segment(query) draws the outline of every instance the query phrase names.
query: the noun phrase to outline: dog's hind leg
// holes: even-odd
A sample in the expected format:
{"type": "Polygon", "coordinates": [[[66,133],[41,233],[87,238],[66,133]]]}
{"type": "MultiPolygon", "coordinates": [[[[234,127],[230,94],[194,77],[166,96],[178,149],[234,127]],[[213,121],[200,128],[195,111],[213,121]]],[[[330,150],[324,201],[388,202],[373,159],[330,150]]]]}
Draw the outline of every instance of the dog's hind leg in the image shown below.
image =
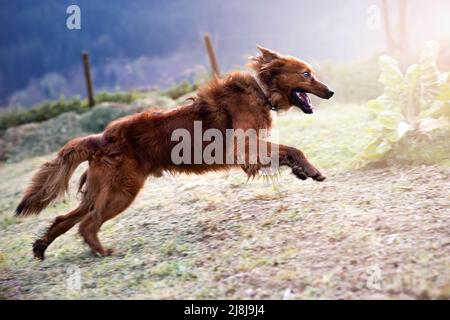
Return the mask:
{"type": "Polygon", "coordinates": [[[88,215],[84,217],[80,224],[79,231],[81,235],[89,246],[94,254],[98,253],[102,256],[110,256],[115,251],[112,249],[108,249],[103,247],[98,238],[98,233],[103,223],[121,213],[132,203],[143,184],[143,182],[137,189],[136,187],[114,192],[109,192],[105,197],[100,197],[101,201],[97,201],[94,210],[90,211],[88,215]]]}
{"type": "Polygon", "coordinates": [[[45,252],[48,246],[58,237],[66,232],[82,219],[82,217],[89,212],[89,210],[85,203],[81,203],[80,206],[66,214],[56,217],[54,221],[43,236],[35,241],[33,245],[33,253],[35,257],[43,261],[45,257],[45,252]]]}

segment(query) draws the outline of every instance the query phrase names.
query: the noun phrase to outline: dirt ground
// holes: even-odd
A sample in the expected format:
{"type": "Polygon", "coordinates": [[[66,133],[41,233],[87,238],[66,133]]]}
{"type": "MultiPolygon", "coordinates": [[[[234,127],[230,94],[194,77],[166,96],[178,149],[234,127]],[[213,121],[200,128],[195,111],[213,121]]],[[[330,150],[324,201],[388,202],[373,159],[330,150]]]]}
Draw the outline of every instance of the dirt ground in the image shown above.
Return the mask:
{"type": "Polygon", "coordinates": [[[450,299],[450,171],[448,167],[428,166],[402,166],[351,172],[327,170],[328,179],[322,183],[296,180],[288,171],[283,171],[276,181],[249,180],[240,172],[202,176],[170,176],[148,181],[138,198],[126,212],[104,225],[100,236],[105,245],[118,249],[117,255],[105,258],[94,257],[81,240],[75,228],[55,241],[49,248],[45,262],[34,261],[31,252],[31,243],[56,215],[66,212],[77,203],[73,193],[68,200],[53,205],[40,216],[23,219],[13,218],[13,210],[31,173],[44,159],[1,167],[0,238],[0,297],[26,299],[118,298],[127,299],[317,299],[450,299]]]}

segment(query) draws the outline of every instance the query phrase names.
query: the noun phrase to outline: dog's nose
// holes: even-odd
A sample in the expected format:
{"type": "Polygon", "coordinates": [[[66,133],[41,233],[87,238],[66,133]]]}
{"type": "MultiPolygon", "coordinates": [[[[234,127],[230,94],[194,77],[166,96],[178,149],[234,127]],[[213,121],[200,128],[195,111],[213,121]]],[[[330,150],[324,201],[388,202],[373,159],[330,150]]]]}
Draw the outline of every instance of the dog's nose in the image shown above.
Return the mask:
{"type": "Polygon", "coordinates": [[[331,96],[332,98],[335,92],[331,90],[328,90],[328,95],[327,93],[328,96],[328,100],[329,98],[330,100],[331,96]]]}

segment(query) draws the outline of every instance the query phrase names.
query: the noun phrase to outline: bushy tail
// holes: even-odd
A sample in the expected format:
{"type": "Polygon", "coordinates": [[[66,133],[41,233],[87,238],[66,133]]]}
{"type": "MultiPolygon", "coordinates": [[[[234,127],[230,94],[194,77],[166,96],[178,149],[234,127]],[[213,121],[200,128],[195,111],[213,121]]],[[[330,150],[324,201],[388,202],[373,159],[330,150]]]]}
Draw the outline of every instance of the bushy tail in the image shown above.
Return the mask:
{"type": "Polygon", "coordinates": [[[22,200],[16,209],[16,215],[25,215],[37,214],[45,208],[54,200],[58,197],[63,195],[68,189],[69,181],[76,168],[83,162],[88,160],[94,153],[100,143],[101,137],[97,135],[82,138],[78,138],[70,141],[60,150],[56,158],[44,164],[33,177],[31,183],[25,192],[22,200]]]}

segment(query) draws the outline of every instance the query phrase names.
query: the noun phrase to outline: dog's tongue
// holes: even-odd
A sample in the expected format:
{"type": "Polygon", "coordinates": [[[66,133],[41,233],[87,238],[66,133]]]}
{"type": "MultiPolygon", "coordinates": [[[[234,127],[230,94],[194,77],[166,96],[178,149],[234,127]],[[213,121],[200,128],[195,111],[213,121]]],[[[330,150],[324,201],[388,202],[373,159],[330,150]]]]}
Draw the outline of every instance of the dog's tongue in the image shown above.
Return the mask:
{"type": "Polygon", "coordinates": [[[308,108],[313,109],[315,108],[313,106],[311,100],[307,94],[303,92],[297,92],[298,97],[301,99],[301,100],[308,108]]]}

